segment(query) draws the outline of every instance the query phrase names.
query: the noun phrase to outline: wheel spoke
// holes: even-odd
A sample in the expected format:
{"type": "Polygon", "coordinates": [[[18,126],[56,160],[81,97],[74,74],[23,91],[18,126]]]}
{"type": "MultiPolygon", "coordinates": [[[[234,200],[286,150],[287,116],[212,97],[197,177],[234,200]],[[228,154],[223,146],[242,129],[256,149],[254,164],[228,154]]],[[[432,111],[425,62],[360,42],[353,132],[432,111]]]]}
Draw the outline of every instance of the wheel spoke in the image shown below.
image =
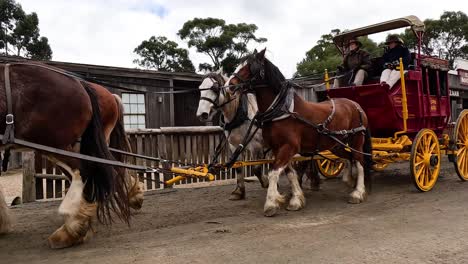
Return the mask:
{"type": "Polygon", "coordinates": [[[416,174],[416,178],[419,182],[421,178],[421,176],[422,174],[425,167],[426,166],[422,166],[417,170],[416,174]]]}
{"type": "Polygon", "coordinates": [[[326,162],[326,160],[319,161],[320,163],[320,167],[322,167],[323,169],[323,167],[326,162]]]}
{"type": "Polygon", "coordinates": [[[413,165],[418,166],[424,163],[424,160],[421,160],[417,162],[413,165]]]}
{"type": "Polygon", "coordinates": [[[458,158],[460,156],[465,156],[466,148],[464,147],[460,147],[462,148],[458,149],[457,154],[458,158]]]}
{"type": "Polygon", "coordinates": [[[429,154],[430,153],[434,153],[434,151],[437,145],[436,143],[433,143],[430,148],[429,154]]]}
{"type": "Polygon", "coordinates": [[[466,168],[465,155],[464,155],[460,157],[458,157],[457,164],[458,162],[458,166],[460,170],[460,171],[464,173],[466,168]]]}
{"type": "Polygon", "coordinates": [[[427,167],[425,167],[425,171],[424,176],[425,174],[424,181],[424,186],[426,186],[428,184],[430,175],[430,169],[427,167]]]}
{"type": "Polygon", "coordinates": [[[426,153],[428,152],[429,148],[428,149],[430,138],[429,139],[428,135],[425,135],[423,138],[423,152],[426,153]]]}
{"type": "Polygon", "coordinates": [[[327,164],[326,165],[325,170],[326,172],[330,172],[330,170],[329,170],[331,162],[329,161],[325,163],[327,164]]]}
{"type": "Polygon", "coordinates": [[[435,169],[436,168],[432,169],[429,167],[428,168],[428,183],[432,181],[434,177],[433,178],[434,174],[433,176],[435,169]]]}

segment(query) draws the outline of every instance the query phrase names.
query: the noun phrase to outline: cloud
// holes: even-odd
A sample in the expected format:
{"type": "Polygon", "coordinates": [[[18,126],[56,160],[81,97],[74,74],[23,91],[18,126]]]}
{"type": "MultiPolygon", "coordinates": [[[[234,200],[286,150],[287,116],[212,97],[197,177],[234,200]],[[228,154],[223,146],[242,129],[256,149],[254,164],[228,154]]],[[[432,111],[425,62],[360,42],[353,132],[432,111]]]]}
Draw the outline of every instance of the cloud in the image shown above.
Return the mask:
{"type": "MultiPolygon", "coordinates": [[[[179,39],[176,33],[182,26],[184,22],[195,17],[210,17],[223,18],[229,23],[243,22],[256,24],[259,28],[257,35],[268,38],[268,42],[257,48],[267,47],[268,55],[286,76],[291,76],[295,71],[296,65],[323,34],[328,34],[332,28],[351,29],[407,15],[414,14],[421,19],[438,18],[444,10],[439,1],[427,0],[422,4],[418,1],[394,0],[390,2],[369,0],[359,1],[332,0],[324,1],[292,0],[288,1],[272,0],[268,1],[252,0],[221,1],[207,0],[203,1],[185,0],[67,0],[19,0],[26,12],[38,12],[40,23],[41,34],[49,38],[54,54],[54,60],[128,67],[136,67],[131,63],[135,57],[132,50],[144,40],[153,35],[163,35],[185,47],[185,43],[179,39]]],[[[468,11],[468,1],[445,0],[443,6],[449,6],[456,10],[468,11]]],[[[195,65],[210,59],[191,48],[190,55],[195,65]]],[[[381,34],[370,37],[381,42],[385,35],[381,34]]]]}

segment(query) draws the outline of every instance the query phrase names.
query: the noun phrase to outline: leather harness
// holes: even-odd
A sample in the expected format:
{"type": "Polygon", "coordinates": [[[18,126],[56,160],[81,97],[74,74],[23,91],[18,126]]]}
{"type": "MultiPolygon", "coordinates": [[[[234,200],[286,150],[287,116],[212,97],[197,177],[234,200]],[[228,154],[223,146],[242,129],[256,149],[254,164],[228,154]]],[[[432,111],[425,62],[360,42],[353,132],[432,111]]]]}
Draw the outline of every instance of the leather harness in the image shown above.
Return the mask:
{"type": "Polygon", "coordinates": [[[4,68],[5,88],[6,98],[7,108],[6,123],[6,127],[5,132],[3,136],[2,143],[5,145],[9,143],[13,143],[14,141],[14,119],[12,103],[12,94],[11,90],[10,73],[9,68],[10,70],[10,64],[6,64],[4,68]]]}

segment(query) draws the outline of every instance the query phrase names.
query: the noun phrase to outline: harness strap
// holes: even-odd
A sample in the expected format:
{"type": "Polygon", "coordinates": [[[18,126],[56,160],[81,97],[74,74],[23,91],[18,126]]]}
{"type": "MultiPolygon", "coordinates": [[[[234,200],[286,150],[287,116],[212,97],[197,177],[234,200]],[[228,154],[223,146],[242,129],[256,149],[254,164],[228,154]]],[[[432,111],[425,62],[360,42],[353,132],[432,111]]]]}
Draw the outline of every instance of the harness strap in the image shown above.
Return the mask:
{"type": "Polygon", "coordinates": [[[249,117],[248,116],[248,99],[246,94],[242,94],[240,98],[240,102],[234,117],[230,122],[224,124],[224,130],[229,131],[229,132],[239,127],[246,121],[250,121],[249,117]]]}
{"type": "Polygon", "coordinates": [[[6,64],[4,67],[5,89],[7,105],[6,126],[6,127],[2,142],[4,145],[9,143],[13,143],[14,141],[14,119],[12,103],[12,94],[11,90],[10,73],[10,64],[6,64]]]}

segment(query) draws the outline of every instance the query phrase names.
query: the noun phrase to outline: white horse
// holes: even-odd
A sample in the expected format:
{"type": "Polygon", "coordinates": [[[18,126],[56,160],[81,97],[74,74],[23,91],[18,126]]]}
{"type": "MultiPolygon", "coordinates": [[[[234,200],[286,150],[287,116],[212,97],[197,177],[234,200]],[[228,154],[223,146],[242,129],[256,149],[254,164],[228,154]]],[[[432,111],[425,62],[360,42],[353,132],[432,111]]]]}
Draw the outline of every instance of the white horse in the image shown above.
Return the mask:
{"type": "MultiPolygon", "coordinates": [[[[196,115],[203,122],[210,120],[216,112],[216,110],[221,110],[225,123],[225,135],[229,144],[230,150],[233,151],[241,144],[246,134],[252,120],[258,110],[256,96],[253,94],[242,95],[238,93],[233,94],[229,92],[223,87],[228,79],[221,71],[206,74],[199,88],[201,94],[198,109],[196,115]]],[[[320,179],[312,162],[303,162],[297,164],[296,169],[300,178],[305,174],[310,178],[312,189],[319,189],[320,179]]],[[[265,148],[261,128],[256,133],[251,141],[246,147],[252,155],[253,159],[263,159],[265,148]]],[[[244,177],[243,173],[238,173],[237,178],[237,184],[235,189],[230,196],[230,200],[238,200],[245,199],[245,190],[244,177]]],[[[263,175],[261,166],[254,166],[253,172],[258,178],[263,188],[268,188],[268,179],[263,175]]]]}

